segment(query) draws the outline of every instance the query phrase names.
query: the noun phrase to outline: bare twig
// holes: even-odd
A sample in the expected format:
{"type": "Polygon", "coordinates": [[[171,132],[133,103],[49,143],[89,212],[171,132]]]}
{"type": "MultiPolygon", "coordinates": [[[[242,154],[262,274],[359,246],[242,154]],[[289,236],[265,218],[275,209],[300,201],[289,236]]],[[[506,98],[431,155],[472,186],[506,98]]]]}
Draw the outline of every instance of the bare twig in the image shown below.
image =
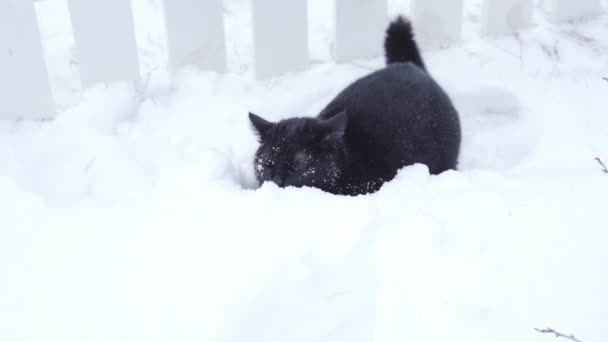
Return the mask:
{"type": "Polygon", "coordinates": [[[608,77],[604,77],[602,78],[603,80],[608,82],[608,77]]]}
{"type": "Polygon", "coordinates": [[[605,174],[608,174],[608,168],[604,162],[598,157],[595,158],[595,159],[602,168],[602,172],[605,174]]]}
{"type": "Polygon", "coordinates": [[[92,158],[94,159],[91,159],[83,170],[83,172],[87,172],[92,167],[96,160],[96,158],[92,158]]]}
{"type": "Polygon", "coordinates": [[[557,338],[561,337],[576,342],[582,342],[582,341],[578,339],[573,335],[572,334],[570,335],[569,336],[558,332],[553,329],[549,328],[545,329],[539,329],[535,328],[535,330],[541,333],[546,334],[555,334],[556,339],[557,338]]]}
{"type": "Polygon", "coordinates": [[[519,46],[519,55],[520,63],[523,67],[524,63],[524,45],[520,34],[516,31],[515,30],[514,37],[517,42],[519,46]]]}

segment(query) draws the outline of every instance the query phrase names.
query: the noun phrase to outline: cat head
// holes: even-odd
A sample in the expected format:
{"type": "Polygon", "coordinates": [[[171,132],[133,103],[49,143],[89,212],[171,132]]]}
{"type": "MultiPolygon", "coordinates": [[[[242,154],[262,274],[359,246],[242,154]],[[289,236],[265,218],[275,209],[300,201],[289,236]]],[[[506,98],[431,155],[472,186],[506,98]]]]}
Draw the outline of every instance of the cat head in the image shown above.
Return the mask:
{"type": "Polygon", "coordinates": [[[302,187],[306,186],[319,188],[325,191],[331,191],[336,185],[341,176],[346,155],[346,151],[343,138],[347,123],[347,114],[343,112],[327,120],[316,118],[292,118],[283,120],[276,123],[270,122],[250,112],[249,117],[255,132],[259,138],[260,146],[255,155],[254,168],[257,179],[260,183],[273,182],[282,187],[302,187]]]}

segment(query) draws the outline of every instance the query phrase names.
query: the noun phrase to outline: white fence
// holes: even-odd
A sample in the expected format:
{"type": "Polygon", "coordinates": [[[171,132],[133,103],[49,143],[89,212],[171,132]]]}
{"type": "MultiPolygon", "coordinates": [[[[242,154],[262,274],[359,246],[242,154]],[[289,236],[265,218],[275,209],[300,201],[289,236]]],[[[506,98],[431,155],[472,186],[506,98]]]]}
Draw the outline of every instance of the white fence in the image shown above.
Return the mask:
{"type": "MultiPolygon", "coordinates": [[[[54,109],[37,21],[32,0],[0,0],[0,118],[49,118],[54,116],[54,109]]],[[[137,80],[140,75],[130,0],[68,0],[83,86],[125,80],[137,80]]],[[[291,70],[303,69],[308,63],[308,39],[307,0],[252,0],[255,73],[257,78],[269,78],[291,70]]],[[[175,70],[185,65],[195,65],[203,69],[225,72],[226,68],[224,21],[221,0],[163,0],[168,43],[170,69],[175,70]]],[[[335,59],[342,62],[360,58],[381,56],[382,36],[387,23],[387,0],[329,0],[335,3],[335,59]]],[[[411,15],[422,47],[440,46],[459,41],[461,36],[463,0],[411,0],[412,6],[411,15]]],[[[531,24],[534,0],[484,0],[481,16],[481,35],[494,36],[512,33],[531,24]]],[[[551,18],[557,22],[597,15],[601,12],[601,0],[549,0],[551,18]]]]}

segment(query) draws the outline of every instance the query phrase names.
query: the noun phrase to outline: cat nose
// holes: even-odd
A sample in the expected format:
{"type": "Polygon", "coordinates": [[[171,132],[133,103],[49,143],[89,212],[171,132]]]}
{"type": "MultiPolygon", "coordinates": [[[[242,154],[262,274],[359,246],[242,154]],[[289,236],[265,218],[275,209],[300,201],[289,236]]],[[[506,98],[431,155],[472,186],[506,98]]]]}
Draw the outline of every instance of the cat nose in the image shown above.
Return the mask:
{"type": "Polygon", "coordinates": [[[283,187],[285,182],[284,178],[278,175],[273,177],[272,181],[280,187],[283,187]]]}

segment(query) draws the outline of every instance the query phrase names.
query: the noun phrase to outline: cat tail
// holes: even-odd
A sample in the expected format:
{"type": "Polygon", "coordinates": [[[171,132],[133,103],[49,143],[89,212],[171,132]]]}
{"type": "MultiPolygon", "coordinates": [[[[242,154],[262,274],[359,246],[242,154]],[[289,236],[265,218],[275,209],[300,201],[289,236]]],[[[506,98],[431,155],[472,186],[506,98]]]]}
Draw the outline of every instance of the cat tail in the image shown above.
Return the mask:
{"type": "Polygon", "coordinates": [[[426,71],[425,65],[423,61],[416,42],[414,36],[412,25],[410,21],[402,16],[398,16],[389,26],[386,31],[386,36],[384,45],[387,65],[395,63],[400,63],[411,62],[426,71]]]}

